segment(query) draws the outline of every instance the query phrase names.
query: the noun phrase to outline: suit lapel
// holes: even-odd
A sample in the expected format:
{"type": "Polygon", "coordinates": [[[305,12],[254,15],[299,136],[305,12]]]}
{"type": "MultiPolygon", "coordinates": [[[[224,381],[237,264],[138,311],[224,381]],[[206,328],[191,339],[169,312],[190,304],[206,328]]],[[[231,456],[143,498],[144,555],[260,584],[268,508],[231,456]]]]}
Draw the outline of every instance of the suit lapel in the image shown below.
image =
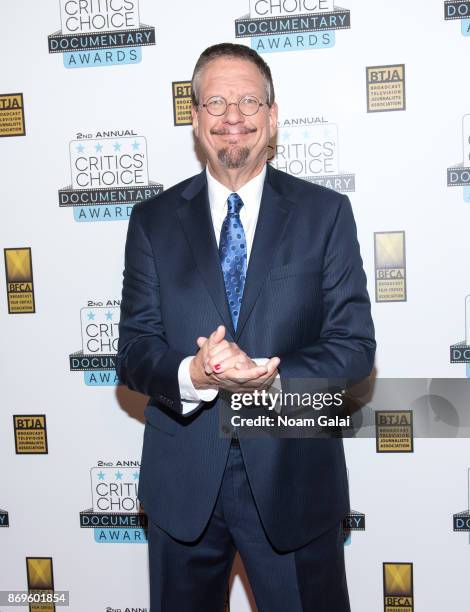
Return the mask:
{"type": "Polygon", "coordinates": [[[252,311],[259,294],[274,261],[276,252],[284,234],[291,214],[295,204],[287,200],[277,191],[273,185],[274,170],[268,165],[267,171],[253,244],[250,256],[240,312],[235,339],[237,342],[252,311]]]}
{"type": "Polygon", "coordinates": [[[184,204],[177,209],[177,213],[181,222],[199,271],[206,285],[208,291],[226,327],[228,334],[234,337],[235,334],[227,302],[223,277],[210,211],[207,192],[207,183],[205,170],[193,179],[186,189],[182,192],[182,196],[185,200],[184,204]]]}

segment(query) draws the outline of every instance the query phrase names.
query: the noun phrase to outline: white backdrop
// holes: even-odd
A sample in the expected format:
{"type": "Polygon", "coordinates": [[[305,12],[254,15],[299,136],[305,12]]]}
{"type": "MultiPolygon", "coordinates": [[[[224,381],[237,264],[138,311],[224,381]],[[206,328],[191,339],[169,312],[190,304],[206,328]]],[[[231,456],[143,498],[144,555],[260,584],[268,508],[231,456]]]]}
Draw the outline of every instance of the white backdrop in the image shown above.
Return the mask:
{"type": "MultiPolygon", "coordinates": [[[[71,591],[70,611],[148,610],[147,546],[94,541],[93,529],[80,528],[79,512],[92,507],[91,469],[107,463],[106,478],[123,461],[138,462],[142,445],[144,399],[114,385],[86,385],[84,372],[69,370],[69,355],[82,349],[81,310],[96,316],[99,302],[108,309],[120,299],[126,220],[78,222],[78,207],[59,207],[59,191],[74,183],[71,156],[120,152],[143,154],[148,172],[136,173],[134,187],[166,188],[202,169],[195,153],[191,126],[174,126],[171,82],[189,80],[197,57],[206,46],[225,40],[250,44],[250,38],[235,38],[235,20],[250,13],[249,0],[157,3],[146,0],[128,0],[130,34],[140,25],[144,44],[155,27],[155,43],[90,55],[99,65],[67,68],[85,57],[48,52],[48,35],[63,29],[60,0],[1,0],[0,94],[23,93],[26,136],[0,137],[2,222],[0,226],[1,249],[31,247],[36,313],[8,314],[6,290],[1,291],[3,403],[0,422],[1,508],[8,512],[9,527],[0,528],[0,589],[27,590],[25,557],[52,557],[55,589],[71,591]],[[12,415],[47,415],[48,454],[16,454],[12,415]],[[105,64],[124,57],[128,64],[105,64]]],[[[272,69],[280,113],[280,144],[294,142],[300,130],[305,141],[334,140],[333,174],[354,174],[355,192],[350,192],[371,296],[378,346],[376,366],[379,377],[466,377],[466,365],[450,363],[449,347],[465,339],[465,297],[470,293],[468,232],[470,225],[469,187],[447,186],[447,168],[470,164],[466,114],[470,113],[468,69],[470,38],[464,34],[467,20],[445,20],[443,0],[404,2],[343,0],[350,13],[351,27],[334,31],[335,46],[274,52],[264,55],[272,69]],[[375,302],[374,232],[405,231],[407,301],[375,302]],[[366,67],[405,65],[406,110],[367,113],[366,67]],[[302,118],[304,127],[286,127],[302,118]]],[[[470,450],[468,440],[417,440],[412,454],[376,454],[374,440],[346,442],[352,508],[366,515],[366,531],[353,533],[345,551],[353,612],[375,612],[384,608],[382,562],[413,562],[415,611],[468,611],[469,534],[452,531],[452,515],[468,508],[467,470],[470,466],[470,450]]],[[[252,610],[236,568],[231,591],[231,609],[240,612],[252,610]]],[[[135,469],[123,471],[124,479],[135,480],[135,469]]]]}

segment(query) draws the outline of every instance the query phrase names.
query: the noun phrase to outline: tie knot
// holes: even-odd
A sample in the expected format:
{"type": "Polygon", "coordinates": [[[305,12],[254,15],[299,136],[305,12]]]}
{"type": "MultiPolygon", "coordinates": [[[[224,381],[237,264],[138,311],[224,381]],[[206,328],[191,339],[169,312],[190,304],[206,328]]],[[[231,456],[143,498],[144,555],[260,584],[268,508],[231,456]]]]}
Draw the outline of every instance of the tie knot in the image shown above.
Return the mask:
{"type": "Polygon", "coordinates": [[[243,201],[237,193],[231,193],[228,198],[227,200],[228,210],[228,214],[236,214],[238,215],[243,205],[243,201]]]}

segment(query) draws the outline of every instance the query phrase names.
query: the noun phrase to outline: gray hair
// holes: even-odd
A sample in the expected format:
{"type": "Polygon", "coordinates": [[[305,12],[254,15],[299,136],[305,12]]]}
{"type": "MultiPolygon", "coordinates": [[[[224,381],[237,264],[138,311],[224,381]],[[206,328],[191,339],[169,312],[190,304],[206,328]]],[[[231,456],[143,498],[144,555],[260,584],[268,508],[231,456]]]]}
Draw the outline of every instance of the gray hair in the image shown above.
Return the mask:
{"type": "Polygon", "coordinates": [[[196,108],[199,104],[199,90],[198,92],[200,74],[206,65],[211,61],[220,58],[226,57],[246,60],[251,62],[257,67],[264,78],[266,87],[266,101],[268,106],[271,107],[275,99],[274,87],[272,78],[271,71],[268,65],[256,51],[244,45],[228,43],[222,43],[208,47],[202,52],[194,68],[192,79],[192,103],[196,108]]]}

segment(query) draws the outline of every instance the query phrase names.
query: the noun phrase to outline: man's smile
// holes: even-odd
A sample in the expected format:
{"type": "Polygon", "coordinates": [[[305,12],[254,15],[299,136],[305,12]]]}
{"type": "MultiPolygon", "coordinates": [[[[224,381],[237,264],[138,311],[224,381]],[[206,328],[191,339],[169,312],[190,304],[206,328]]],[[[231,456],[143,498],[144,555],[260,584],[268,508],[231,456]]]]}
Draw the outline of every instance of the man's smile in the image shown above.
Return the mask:
{"type": "Polygon", "coordinates": [[[253,133],[257,131],[257,128],[237,127],[230,127],[228,128],[212,128],[209,132],[213,135],[227,136],[236,135],[244,135],[253,133]]]}

